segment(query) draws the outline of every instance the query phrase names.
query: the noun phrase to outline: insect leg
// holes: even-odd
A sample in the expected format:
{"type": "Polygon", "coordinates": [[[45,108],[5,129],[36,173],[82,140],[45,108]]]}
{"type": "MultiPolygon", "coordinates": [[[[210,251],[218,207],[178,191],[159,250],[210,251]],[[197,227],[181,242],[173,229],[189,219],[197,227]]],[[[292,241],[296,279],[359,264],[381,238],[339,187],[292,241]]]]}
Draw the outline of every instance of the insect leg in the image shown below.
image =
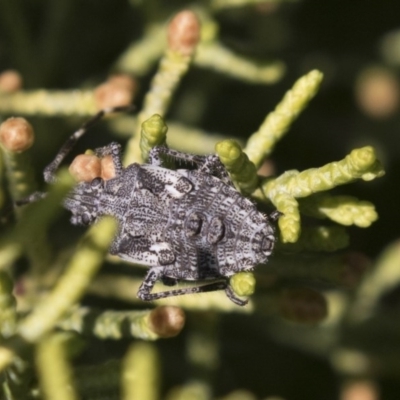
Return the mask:
{"type": "Polygon", "coordinates": [[[102,158],[106,156],[111,155],[113,162],[115,170],[115,176],[119,176],[122,174],[123,168],[123,167],[121,159],[121,146],[120,144],[116,142],[112,142],[106,146],[99,148],[95,150],[95,153],[98,157],[102,158]]]}
{"type": "Polygon", "coordinates": [[[165,155],[175,160],[179,160],[196,165],[199,171],[215,176],[222,180],[225,183],[233,187],[233,184],[228,173],[217,155],[209,155],[205,156],[189,154],[170,149],[165,146],[156,146],[149,152],[149,163],[153,165],[160,166],[162,165],[162,160],[161,155],[165,155]]]}
{"type": "Polygon", "coordinates": [[[143,281],[139,288],[137,295],[141,300],[148,301],[153,300],[151,292],[155,284],[159,279],[161,275],[161,273],[155,270],[157,269],[154,268],[150,268],[143,281]]]}
{"type": "Polygon", "coordinates": [[[35,202],[42,199],[46,197],[47,193],[37,191],[24,198],[16,201],[13,203],[17,206],[21,206],[35,202]]]}
{"type": "MultiPolygon", "coordinates": [[[[137,294],[140,299],[146,301],[151,301],[164,298],[178,296],[187,294],[202,293],[220,290],[226,290],[228,283],[225,281],[218,281],[203,285],[204,286],[197,286],[171,290],[154,293],[151,292],[156,282],[161,279],[161,272],[154,271],[153,267],[149,271],[143,281],[139,289],[137,294]]],[[[235,301],[236,304],[240,304],[238,303],[235,301]]]]}
{"type": "Polygon", "coordinates": [[[268,217],[274,222],[276,222],[279,218],[279,217],[283,215],[283,213],[277,210],[274,211],[270,213],[268,217]]]}
{"type": "Polygon", "coordinates": [[[225,167],[221,162],[219,158],[216,154],[212,154],[214,155],[203,156],[203,162],[201,166],[199,166],[199,171],[212,175],[217,177],[225,183],[231,186],[234,186],[232,181],[225,167]]]}
{"type": "Polygon", "coordinates": [[[94,116],[82,125],[80,129],[74,132],[67,140],[63,145],[52,162],[44,169],[44,178],[45,182],[50,183],[55,182],[55,174],[58,168],[62,162],[72,149],[81,136],[82,136],[97,122],[106,115],[117,112],[126,112],[132,110],[134,106],[119,106],[121,107],[116,107],[104,109],[100,111],[94,116]]]}
{"type": "Polygon", "coordinates": [[[149,163],[157,166],[161,166],[163,162],[161,155],[164,155],[174,160],[187,162],[198,166],[203,164],[203,160],[204,156],[189,154],[177,151],[169,148],[165,146],[156,146],[150,150],[149,155],[149,163]]]}
{"type": "Polygon", "coordinates": [[[243,306],[247,304],[248,302],[248,300],[243,300],[236,296],[231,286],[229,285],[227,285],[225,289],[225,292],[227,296],[231,301],[240,306],[243,306]]]}

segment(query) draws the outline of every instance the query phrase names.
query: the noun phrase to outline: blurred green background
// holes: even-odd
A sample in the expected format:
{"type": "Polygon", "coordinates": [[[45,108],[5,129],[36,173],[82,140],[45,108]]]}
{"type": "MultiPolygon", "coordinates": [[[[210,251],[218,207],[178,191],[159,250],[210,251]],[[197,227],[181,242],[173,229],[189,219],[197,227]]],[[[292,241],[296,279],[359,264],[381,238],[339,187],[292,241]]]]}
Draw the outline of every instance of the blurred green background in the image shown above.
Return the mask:
{"type": "MultiPolygon", "coordinates": [[[[107,78],[122,53],[132,41],[140,41],[149,22],[168,20],[177,10],[194,5],[203,7],[218,23],[220,41],[230,50],[257,63],[278,59],[286,65],[286,73],[280,81],[270,85],[244,82],[217,71],[193,66],[182,81],[167,118],[209,131],[244,140],[257,129],[267,113],[271,111],[297,78],[315,68],[325,73],[320,91],[276,148],[271,158],[276,174],[292,169],[304,170],[341,159],[354,148],[369,145],[375,146],[386,170],[385,177],[369,182],[358,182],[335,189],[335,194],[349,194],[375,203],[380,219],[367,229],[350,228],[351,248],[375,259],[389,244],[398,239],[399,211],[400,135],[399,90],[400,44],[399,6],[395,0],[320,1],[316,0],[263,2],[253,5],[212,9],[213,2],[94,0],[32,0],[0,0],[0,71],[14,68],[22,74],[25,89],[69,89],[95,86],[107,78]]],[[[157,342],[162,362],[163,392],[194,379],[203,378],[213,384],[215,396],[224,396],[236,389],[246,389],[259,399],[275,395],[285,400],[338,399],[353,400],[357,397],[347,397],[342,385],[346,377],[333,368],[329,353],[314,354],[309,347],[291,343],[290,337],[281,336],[272,316],[193,312],[188,314],[187,328],[179,337],[157,342]],[[186,349],[196,333],[215,344],[215,360],[205,367],[191,363],[186,349]]],[[[41,171],[68,135],[81,123],[81,119],[47,118],[29,117],[36,130],[37,141],[32,151],[37,177],[41,181],[41,171]]],[[[352,345],[363,350],[386,344],[385,351],[378,352],[380,362],[385,363],[387,355],[400,354],[399,331],[381,328],[371,332],[357,331],[346,337],[352,345]]],[[[124,342],[94,341],[77,362],[83,364],[122,356],[126,346],[124,342]]],[[[370,377],[378,385],[381,399],[398,399],[400,391],[400,370],[380,371],[370,377]]],[[[381,298],[377,309],[396,323],[400,312],[400,292],[397,288],[381,298]]],[[[98,134],[84,138],[77,151],[100,146],[110,141],[106,126],[100,126],[98,134]]],[[[155,66],[138,79],[140,87],[135,102],[139,109],[155,70],[155,66]]],[[[126,304],[89,297],[84,302],[111,308],[130,308],[126,304]]],[[[66,227],[66,219],[54,228],[59,241],[76,228],[66,227]]],[[[292,334],[313,338],[312,328],[295,326],[292,334]]],[[[314,340],[324,340],[316,335],[314,340]]]]}

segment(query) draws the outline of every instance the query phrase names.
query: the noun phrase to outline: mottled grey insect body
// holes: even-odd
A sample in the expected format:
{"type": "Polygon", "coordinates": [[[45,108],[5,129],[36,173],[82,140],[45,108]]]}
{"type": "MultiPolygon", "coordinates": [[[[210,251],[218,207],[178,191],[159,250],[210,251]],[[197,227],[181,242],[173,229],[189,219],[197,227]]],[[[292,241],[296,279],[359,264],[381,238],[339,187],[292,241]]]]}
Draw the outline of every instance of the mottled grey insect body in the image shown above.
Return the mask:
{"type": "MultiPolygon", "coordinates": [[[[280,214],[275,212],[268,216],[258,211],[255,205],[236,190],[225,168],[216,155],[197,156],[171,150],[164,146],[155,147],[149,154],[149,164],[140,165],[135,163],[123,168],[121,160],[121,146],[115,142],[94,151],[99,158],[111,155],[115,171],[115,177],[106,181],[99,177],[90,182],[79,182],[66,199],[63,205],[72,212],[71,222],[76,225],[89,225],[105,215],[112,215],[119,221],[118,230],[110,249],[111,253],[132,262],[148,266],[148,271],[138,291],[138,297],[144,300],[152,300],[184,294],[223,290],[235,304],[243,305],[248,302],[237,297],[229,283],[229,278],[237,272],[250,271],[258,264],[267,262],[276,242],[274,223],[280,214]],[[203,285],[152,293],[155,282],[160,281],[167,285],[173,285],[179,281],[198,281],[207,281],[203,285]],[[162,156],[189,163],[195,166],[193,170],[185,169],[172,170],[162,167],[162,156]]],[[[62,147],[54,159],[44,170],[45,182],[54,183],[56,171],[77,141],[92,125],[106,114],[126,110],[130,107],[117,107],[101,111],[74,133],[62,147]]],[[[18,203],[24,204],[44,198],[45,193],[37,192],[18,203]]]]}
{"type": "MultiPolygon", "coordinates": [[[[65,207],[72,212],[72,224],[90,224],[103,215],[113,215],[119,222],[119,228],[109,252],[129,261],[151,267],[138,293],[143,300],[149,300],[189,293],[220,289],[225,289],[229,297],[235,302],[242,305],[246,302],[237,298],[229,286],[228,278],[237,272],[250,271],[258,264],[266,262],[271,254],[276,240],[274,222],[278,215],[274,213],[269,217],[258,211],[255,205],[235,189],[218,157],[214,156],[205,157],[188,155],[159,146],[150,152],[151,164],[132,164],[126,168],[118,168],[116,177],[106,181],[96,177],[91,183],[80,182],[65,202],[65,207]],[[179,281],[214,281],[207,285],[155,293],[150,293],[157,279],[170,284],[179,281]],[[161,167],[161,153],[196,164],[197,170],[171,170],[161,167]]],[[[114,154],[119,157],[119,147],[115,142],[97,151],[97,155],[114,154]]]]}

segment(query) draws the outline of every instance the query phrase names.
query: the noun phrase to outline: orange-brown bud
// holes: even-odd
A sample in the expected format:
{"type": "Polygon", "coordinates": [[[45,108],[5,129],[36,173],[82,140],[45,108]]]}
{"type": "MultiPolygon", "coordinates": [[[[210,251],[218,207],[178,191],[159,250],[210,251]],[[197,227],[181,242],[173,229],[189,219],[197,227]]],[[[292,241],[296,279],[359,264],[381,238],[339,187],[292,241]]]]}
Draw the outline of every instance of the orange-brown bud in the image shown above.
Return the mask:
{"type": "Polygon", "coordinates": [[[7,71],[3,71],[0,75],[0,91],[10,93],[17,91],[22,87],[22,78],[20,74],[16,71],[14,70],[5,70],[7,71]]]}
{"type": "Polygon", "coordinates": [[[32,127],[26,119],[18,117],[10,117],[0,125],[0,141],[4,148],[10,151],[15,152],[21,152],[26,150],[31,147],[34,141],[34,132],[32,127]]]}
{"type": "Polygon", "coordinates": [[[171,50],[179,53],[185,56],[189,56],[192,55],[200,39],[200,22],[193,11],[185,10],[176,15],[169,24],[168,29],[168,45],[171,50]]]}
{"type": "Polygon", "coordinates": [[[99,85],[94,91],[94,97],[96,105],[98,109],[102,109],[119,106],[123,106],[131,104],[134,95],[136,91],[137,86],[135,81],[128,75],[121,74],[119,75],[112,76],[104,83],[99,85]]]}
{"type": "Polygon", "coordinates": [[[382,67],[369,67],[362,72],[355,85],[355,94],[359,107],[368,115],[375,118],[387,118],[397,112],[400,101],[400,86],[397,76],[389,70],[382,67]]]}
{"type": "Polygon", "coordinates": [[[111,155],[107,155],[101,159],[101,178],[105,180],[107,180],[111,179],[115,177],[115,167],[111,155]]]}
{"type": "Polygon", "coordinates": [[[149,318],[149,325],[152,330],[159,336],[164,338],[171,337],[178,335],[183,328],[185,323],[185,316],[184,312],[181,308],[173,306],[160,306],[151,311],[149,318]]]}
{"type": "Polygon", "coordinates": [[[90,154],[80,154],[75,158],[69,167],[69,171],[76,181],[80,182],[84,181],[89,182],[95,178],[101,176],[101,161],[96,155],[90,154]]]}
{"type": "Polygon", "coordinates": [[[377,385],[373,381],[363,380],[353,380],[355,381],[350,381],[342,386],[340,400],[376,400],[380,398],[379,391],[377,385]]]}
{"type": "Polygon", "coordinates": [[[114,84],[118,86],[125,87],[131,91],[133,93],[135,93],[137,89],[137,81],[130,76],[131,75],[120,73],[122,74],[117,74],[109,76],[108,80],[106,81],[114,84]]]}

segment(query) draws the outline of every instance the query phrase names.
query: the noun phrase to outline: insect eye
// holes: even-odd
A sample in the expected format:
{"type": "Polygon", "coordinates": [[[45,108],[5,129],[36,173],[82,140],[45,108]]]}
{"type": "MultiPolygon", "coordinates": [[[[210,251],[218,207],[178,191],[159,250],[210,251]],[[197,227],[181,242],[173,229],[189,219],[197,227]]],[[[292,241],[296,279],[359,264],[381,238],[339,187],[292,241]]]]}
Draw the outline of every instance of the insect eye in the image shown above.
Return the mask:
{"type": "Polygon", "coordinates": [[[84,213],[81,218],[82,224],[87,225],[89,225],[91,221],[91,218],[89,214],[85,213],[84,213]]]}
{"type": "Polygon", "coordinates": [[[97,189],[103,186],[103,179],[99,177],[94,178],[91,182],[91,185],[92,189],[97,189]]]}

